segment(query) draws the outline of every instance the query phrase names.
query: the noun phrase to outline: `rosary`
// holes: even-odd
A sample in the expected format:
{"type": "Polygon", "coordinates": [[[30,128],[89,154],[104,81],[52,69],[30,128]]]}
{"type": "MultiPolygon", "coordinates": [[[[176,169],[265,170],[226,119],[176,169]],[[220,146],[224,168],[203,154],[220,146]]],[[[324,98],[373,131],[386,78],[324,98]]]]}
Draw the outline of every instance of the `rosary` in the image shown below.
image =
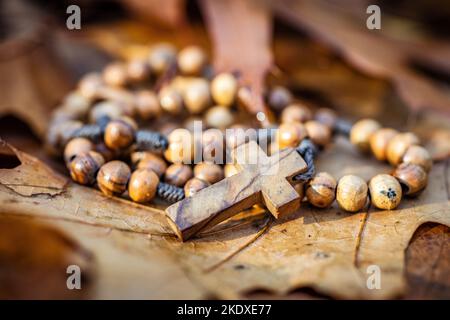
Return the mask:
{"type": "Polygon", "coordinates": [[[369,203],[382,210],[396,209],[403,196],[416,196],[426,187],[428,173],[433,163],[427,150],[420,146],[418,137],[411,132],[402,133],[390,128],[384,128],[375,120],[365,118],[352,125],[336,116],[334,110],[322,108],[313,113],[308,107],[294,101],[291,93],[284,87],[276,86],[270,89],[266,103],[279,117],[279,128],[253,130],[248,126],[236,122],[236,108],[239,103],[238,98],[248,88],[239,86],[238,76],[230,73],[214,74],[203,49],[192,45],[178,52],[171,44],[163,43],[152,47],[147,58],[108,64],[101,73],[89,73],[80,80],[77,87],[54,112],[48,129],[47,146],[52,153],[63,157],[72,179],[79,184],[96,186],[107,196],[122,196],[139,203],[150,203],[156,196],[167,203],[172,203],[166,210],[169,223],[180,240],[186,240],[203,230],[257,204],[263,204],[276,217],[297,211],[304,198],[314,207],[327,208],[336,200],[340,208],[349,212],[359,212],[369,203]],[[314,159],[319,150],[327,146],[335,134],[345,135],[357,149],[365,153],[371,152],[378,160],[388,162],[395,168],[391,174],[377,174],[368,183],[356,175],[346,175],[337,180],[326,172],[315,173],[314,159]],[[158,131],[153,128],[153,121],[167,117],[166,124],[170,124],[170,117],[184,117],[188,114],[202,115],[207,128],[196,135],[191,120],[184,124],[184,128],[174,128],[173,123],[158,131]],[[230,161],[223,161],[224,154],[232,156],[230,161]]]}

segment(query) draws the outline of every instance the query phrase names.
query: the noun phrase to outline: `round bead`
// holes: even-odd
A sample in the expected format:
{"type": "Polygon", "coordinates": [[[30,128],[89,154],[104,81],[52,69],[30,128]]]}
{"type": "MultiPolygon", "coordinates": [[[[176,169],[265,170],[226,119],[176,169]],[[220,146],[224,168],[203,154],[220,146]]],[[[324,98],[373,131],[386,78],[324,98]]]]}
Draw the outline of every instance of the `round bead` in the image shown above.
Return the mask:
{"type": "Polygon", "coordinates": [[[173,164],[168,167],[165,173],[164,180],[168,183],[176,186],[181,187],[193,176],[193,173],[191,167],[187,165],[179,164],[173,164]]]}
{"type": "Polygon", "coordinates": [[[113,160],[118,157],[118,152],[115,150],[113,150],[109,149],[103,142],[96,145],[96,151],[102,155],[106,163],[112,160],[113,160]]]}
{"type": "Polygon", "coordinates": [[[175,115],[177,115],[181,113],[183,109],[183,102],[181,94],[176,90],[170,87],[165,87],[160,91],[159,96],[159,102],[162,109],[170,114],[175,115]]]}
{"type": "Polygon", "coordinates": [[[93,151],[85,152],[78,155],[71,161],[69,166],[71,178],[76,182],[83,185],[90,185],[94,184],[96,180],[96,176],[99,169],[104,163],[104,158],[100,153],[93,151]]]}
{"type": "Polygon", "coordinates": [[[341,178],[338,183],[336,195],[336,199],[340,207],[345,210],[351,212],[355,212],[359,211],[363,209],[367,201],[368,188],[366,182],[361,178],[357,176],[353,175],[346,175],[341,178]]]}
{"type": "Polygon", "coordinates": [[[416,145],[411,145],[407,150],[403,157],[402,162],[407,163],[416,164],[422,167],[426,172],[430,171],[433,163],[432,159],[428,151],[424,148],[420,146],[416,145]]]}
{"type": "Polygon", "coordinates": [[[120,62],[114,62],[105,67],[103,71],[103,81],[108,85],[117,87],[121,87],[126,85],[127,79],[127,69],[125,64],[120,62]]]}
{"type": "Polygon", "coordinates": [[[334,110],[327,108],[321,108],[316,111],[314,118],[317,121],[325,125],[331,129],[331,130],[334,129],[336,123],[338,118],[336,113],[334,110]]]}
{"type": "Polygon", "coordinates": [[[360,151],[364,152],[368,152],[370,149],[370,138],[375,132],[381,128],[380,124],[376,121],[372,119],[362,119],[355,123],[352,127],[350,134],[350,139],[351,143],[357,147],[360,151]]]}
{"type": "Polygon", "coordinates": [[[227,163],[229,164],[225,164],[224,169],[224,174],[225,178],[227,178],[236,174],[239,172],[236,166],[233,164],[227,163]]]}
{"type": "Polygon", "coordinates": [[[145,203],[151,201],[155,196],[159,182],[159,178],[156,173],[152,170],[148,169],[138,169],[132,173],[129,181],[128,188],[128,192],[131,199],[136,202],[141,203],[145,203]]]}
{"type": "Polygon", "coordinates": [[[229,109],[229,108],[222,106],[217,106],[210,108],[207,112],[205,116],[206,124],[210,127],[218,128],[221,129],[225,129],[231,125],[234,121],[234,117],[232,113],[229,109]]]}
{"type": "Polygon", "coordinates": [[[101,167],[97,175],[97,183],[100,189],[104,194],[109,195],[121,195],[126,191],[128,182],[131,174],[131,171],[127,164],[121,161],[115,160],[106,163],[101,167]]]}
{"type": "Polygon", "coordinates": [[[96,123],[100,118],[104,117],[108,117],[111,119],[115,119],[119,118],[125,114],[125,110],[121,107],[120,103],[113,101],[103,101],[94,105],[90,113],[90,120],[92,123],[96,123]]]}
{"type": "Polygon", "coordinates": [[[132,125],[131,125],[124,120],[114,120],[109,122],[105,129],[104,137],[104,141],[107,147],[113,150],[117,150],[126,148],[130,146],[133,142],[135,137],[135,131],[132,125]]]}
{"type": "Polygon", "coordinates": [[[132,82],[137,83],[142,82],[146,80],[150,77],[150,67],[146,60],[140,59],[132,59],[127,65],[127,79],[132,82]]]}
{"type": "Polygon", "coordinates": [[[192,196],[197,193],[201,190],[211,185],[207,182],[203,180],[197,178],[193,178],[189,180],[188,180],[185,185],[184,188],[185,196],[188,197],[192,196]]]}
{"type": "Polygon", "coordinates": [[[400,184],[397,179],[390,175],[386,174],[379,174],[372,178],[369,183],[370,196],[372,204],[376,207],[380,209],[387,210],[391,210],[396,208],[400,203],[402,196],[402,189],[400,184]]]}
{"type": "Polygon", "coordinates": [[[415,145],[419,144],[419,139],[415,134],[407,132],[409,133],[402,133],[398,134],[391,139],[387,146],[386,153],[386,157],[390,164],[395,166],[402,162],[403,157],[407,150],[411,145],[415,145]]]}
{"type": "Polygon", "coordinates": [[[305,126],[308,136],[316,145],[321,146],[325,146],[330,143],[332,135],[329,127],[319,122],[313,120],[305,123],[305,126]]]}
{"type": "Polygon", "coordinates": [[[176,61],[176,49],[173,45],[166,43],[162,43],[157,45],[156,45],[151,48],[148,61],[150,66],[151,70],[157,74],[160,74],[166,71],[169,67],[171,65],[176,61]]]}
{"type": "Polygon", "coordinates": [[[421,192],[425,188],[427,184],[427,174],[425,170],[420,166],[415,164],[409,163],[401,163],[394,171],[393,176],[398,179],[401,184],[403,188],[403,194],[413,196],[421,192]]]}
{"type": "Polygon", "coordinates": [[[104,85],[104,83],[102,77],[100,73],[95,72],[89,73],[82,77],[78,84],[78,89],[79,93],[88,99],[94,99],[97,97],[100,90],[104,85]]]}
{"type": "Polygon", "coordinates": [[[59,110],[66,112],[72,116],[77,119],[83,119],[87,114],[91,106],[91,100],[83,96],[80,92],[76,91],[67,95],[64,99],[63,106],[59,110]]]}
{"type": "Polygon", "coordinates": [[[137,92],[135,96],[135,105],[136,111],[139,117],[144,120],[148,120],[157,117],[161,114],[161,108],[157,96],[153,91],[149,90],[142,90],[137,92]]]}
{"type": "Polygon", "coordinates": [[[288,105],[282,112],[281,115],[281,122],[284,123],[298,122],[303,123],[312,119],[312,115],[311,110],[307,107],[301,104],[297,103],[288,105]]]}
{"type": "Polygon", "coordinates": [[[269,106],[275,111],[280,112],[290,104],[292,100],[292,95],[289,90],[284,87],[278,86],[276,86],[270,91],[268,101],[269,106]]]}
{"type": "Polygon", "coordinates": [[[138,152],[134,152],[131,156],[131,160],[135,165],[137,169],[150,169],[154,171],[158,176],[162,176],[167,169],[167,165],[165,161],[160,157],[150,152],[146,151],[142,151],[138,152]]]}
{"type": "Polygon", "coordinates": [[[84,153],[95,150],[95,145],[89,140],[85,138],[74,138],[68,142],[64,150],[64,159],[67,165],[78,155],[82,153],[84,153]]]}
{"type": "Polygon", "coordinates": [[[202,134],[202,155],[204,160],[212,162],[221,163],[223,162],[224,154],[224,139],[223,135],[221,131],[217,129],[206,129],[202,134]]]}
{"type": "Polygon", "coordinates": [[[230,129],[226,130],[226,137],[225,135],[226,143],[226,147],[231,150],[246,142],[255,140],[257,139],[257,135],[255,131],[253,130],[246,131],[250,128],[248,128],[242,125],[233,125],[230,129]]]}
{"type": "Polygon", "coordinates": [[[190,164],[194,158],[195,154],[195,143],[193,135],[189,130],[183,128],[179,128],[174,130],[169,134],[168,139],[169,143],[168,148],[164,151],[164,155],[166,159],[170,162],[175,163],[179,163],[190,164]]]}
{"type": "Polygon", "coordinates": [[[229,107],[233,104],[238,90],[238,85],[237,81],[233,75],[229,73],[221,73],[214,77],[211,83],[211,93],[214,100],[217,104],[229,107]]]}
{"type": "Polygon", "coordinates": [[[205,53],[200,47],[196,46],[188,46],[180,51],[177,58],[179,70],[186,75],[196,75],[200,74],[202,70],[206,63],[207,58],[205,53]]]}
{"type": "Polygon", "coordinates": [[[211,103],[210,91],[209,84],[206,80],[200,79],[202,80],[193,81],[188,84],[184,92],[183,96],[185,105],[189,112],[193,114],[197,114],[203,112],[211,103]]]}
{"type": "Polygon", "coordinates": [[[207,181],[209,183],[213,184],[223,179],[224,177],[224,173],[222,167],[219,165],[211,163],[204,162],[197,164],[194,168],[194,176],[199,179],[207,181]]]}
{"type": "Polygon", "coordinates": [[[387,146],[390,141],[398,134],[398,131],[390,128],[383,128],[378,130],[371,136],[370,141],[370,147],[372,152],[376,158],[380,161],[386,161],[387,146]]]}
{"type": "Polygon", "coordinates": [[[337,184],[335,179],[329,174],[325,172],[321,172],[316,175],[308,184],[306,190],[306,196],[309,202],[314,206],[320,208],[325,208],[331,205],[335,198],[336,186],[337,184]]]}
{"type": "Polygon", "coordinates": [[[279,148],[282,149],[289,147],[297,147],[300,142],[307,136],[307,130],[303,124],[295,122],[296,123],[282,123],[276,132],[275,136],[275,140],[278,144],[279,148]]]}

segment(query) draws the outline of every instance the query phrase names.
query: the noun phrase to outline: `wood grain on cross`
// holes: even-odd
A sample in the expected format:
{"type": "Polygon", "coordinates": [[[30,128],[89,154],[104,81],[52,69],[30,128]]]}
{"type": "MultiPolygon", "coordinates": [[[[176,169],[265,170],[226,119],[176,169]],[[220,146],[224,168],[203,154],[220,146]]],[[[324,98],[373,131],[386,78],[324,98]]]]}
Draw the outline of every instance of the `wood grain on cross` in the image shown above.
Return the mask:
{"type": "Polygon", "coordinates": [[[276,218],[281,214],[290,213],[298,209],[300,202],[300,196],[292,186],[292,177],[307,170],[307,165],[294,148],[287,148],[269,157],[265,153],[254,140],[238,147],[232,153],[233,159],[240,173],[238,173],[202,190],[195,195],[172,205],[166,209],[169,222],[179,238],[185,241],[200,231],[215,225],[234,215],[259,203],[263,203],[276,218]]]}

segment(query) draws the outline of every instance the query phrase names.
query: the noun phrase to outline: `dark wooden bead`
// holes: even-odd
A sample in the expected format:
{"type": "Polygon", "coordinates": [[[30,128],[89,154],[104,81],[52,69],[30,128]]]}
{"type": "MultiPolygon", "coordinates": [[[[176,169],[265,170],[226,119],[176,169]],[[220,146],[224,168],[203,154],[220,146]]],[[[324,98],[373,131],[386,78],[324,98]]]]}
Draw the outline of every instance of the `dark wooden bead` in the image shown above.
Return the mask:
{"type": "Polygon", "coordinates": [[[107,147],[114,150],[124,149],[128,147],[134,142],[135,136],[135,130],[131,124],[124,120],[114,120],[109,122],[105,129],[104,140],[107,147]]]}
{"type": "Polygon", "coordinates": [[[197,193],[201,190],[209,186],[211,184],[206,181],[197,178],[193,178],[189,180],[188,180],[185,185],[184,188],[185,196],[188,197],[192,196],[197,193]]]}
{"type": "Polygon", "coordinates": [[[100,168],[104,163],[104,158],[100,153],[93,151],[85,152],[78,155],[71,161],[69,166],[70,170],[70,174],[73,180],[78,183],[84,185],[91,185],[95,183],[96,179],[97,173],[100,168]]]}
{"type": "Polygon", "coordinates": [[[428,176],[425,170],[419,165],[411,163],[402,163],[394,170],[393,175],[401,184],[405,195],[413,196],[417,195],[422,191],[423,191],[427,184],[428,176]]]}
{"type": "Polygon", "coordinates": [[[128,188],[128,192],[130,197],[133,201],[141,203],[145,203],[151,201],[155,197],[157,189],[159,182],[159,178],[157,174],[153,170],[147,169],[138,169],[132,173],[129,181],[128,188]]]}
{"type": "Polygon", "coordinates": [[[174,185],[178,187],[181,187],[192,177],[193,173],[192,169],[190,166],[182,164],[173,164],[167,168],[164,178],[164,179],[166,183],[174,185]]]}
{"type": "Polygon", "coordinates": [[[97,183],[100,189],[104,194],[109,195],[121,195],[126,191],[128,182],[131,174],[131,171],[128,165],[121,161],[115,160],[104,164],[100,169],[97,175],[97,183]]]}

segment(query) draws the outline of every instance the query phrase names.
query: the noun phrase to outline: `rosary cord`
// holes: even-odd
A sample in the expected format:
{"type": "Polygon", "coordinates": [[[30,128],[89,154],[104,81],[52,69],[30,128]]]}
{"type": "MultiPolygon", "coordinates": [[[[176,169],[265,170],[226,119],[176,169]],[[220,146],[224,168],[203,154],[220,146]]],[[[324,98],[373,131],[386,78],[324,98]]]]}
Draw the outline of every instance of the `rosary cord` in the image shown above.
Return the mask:
{"type": "Polygon", "coordinates": [[[181,200],[185,197],[184,190],[181,188],[162,182],[160,182],[157,187],[157,194],[160,198],[172,203],[177,202],[181,200]]]}
{"type": "Polygon", "coordinates": [[[154,151],[154,152],[158,151],[162,151],[166,150],[168,146],[168,142],[167,138],[163,135],[157,132],[146,130],[139,130],[136,134],[136,141],[137,149],[140,150],[154,151]]]}
{"type": "Polygon", "coordinates": [[[335,124],[334,130],[336,134],[339,134],[348,137],[350,136],[350,132],[352,128],[352,123],[342,119],[338,119],[335,124]]]}
{"type": "Polygon", "coordinates": [[[309,180],[314,176],[315,172],[314,158],[316,157],[317,153],[317,148],[312,141],[308,139],[304,139],[295,150],[302,156],[305,161],[307,165],[307,171],[298,175],[294,176],[293,181],[297,181],[301,180],[305,182],[309,180]]]}

